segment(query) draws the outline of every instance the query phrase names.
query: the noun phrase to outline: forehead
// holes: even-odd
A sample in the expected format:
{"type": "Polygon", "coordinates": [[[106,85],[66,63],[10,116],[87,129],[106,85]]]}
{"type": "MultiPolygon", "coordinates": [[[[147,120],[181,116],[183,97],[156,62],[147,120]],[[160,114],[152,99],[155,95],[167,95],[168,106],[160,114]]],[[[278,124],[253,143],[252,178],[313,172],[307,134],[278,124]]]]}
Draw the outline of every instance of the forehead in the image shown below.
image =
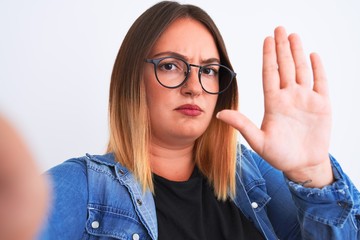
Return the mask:
{"type": "Polygon", "coordinates": [[[219,55],[214,38],[210,32],[203,24],[198,21],[191,18],[181,18],[176,20],[168,26],[168,28],[164,31],[156,42],[151,51],[150,55],[154,56],[155,55],[168,52],[175,52],[184,56],[190,60],[194,60],[214,58],[219,58],[219,55]]]}

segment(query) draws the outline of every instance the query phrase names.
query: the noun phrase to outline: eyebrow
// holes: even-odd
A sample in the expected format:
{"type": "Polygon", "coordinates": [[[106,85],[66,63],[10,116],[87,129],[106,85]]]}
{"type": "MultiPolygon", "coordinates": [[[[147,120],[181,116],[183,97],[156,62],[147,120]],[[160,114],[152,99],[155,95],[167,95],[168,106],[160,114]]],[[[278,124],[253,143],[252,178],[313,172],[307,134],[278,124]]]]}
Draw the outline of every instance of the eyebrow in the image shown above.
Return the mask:
{"type": "MultiPolygon", "coordinates": [[[[166,52],[161,52],[154,55],[153,56],[152,58],[157,58],[166,56],[175,57],[183,59],[187,61],[190,60],[186,56],[176,52],[170,51],[164,51],[166,52]]],[[[207,64],[216,63],[220,64],[220,60],[217,58],[211,58],[207,59],[202,59],[200,64],[207,64]]]]}

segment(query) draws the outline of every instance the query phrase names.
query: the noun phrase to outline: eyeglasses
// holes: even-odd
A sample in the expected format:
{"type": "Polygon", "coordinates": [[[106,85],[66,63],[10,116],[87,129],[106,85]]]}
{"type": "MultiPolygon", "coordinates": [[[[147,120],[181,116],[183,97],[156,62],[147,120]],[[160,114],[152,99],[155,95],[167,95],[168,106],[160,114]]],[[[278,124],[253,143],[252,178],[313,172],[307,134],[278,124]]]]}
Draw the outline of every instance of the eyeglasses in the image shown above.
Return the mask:
{"type": "Polygon", "coordinates": [[[236,75],[236,73],[231,70],[227,67],[223,65],[219,64],[208,64],[203,66],[191,64],[180,58],[176,57],[171,57],[167,56],[169,57],[165,57],[154,59],[145,59],[145,62],[153,64],[156,77],[158,82],[164,87],[173,89],[181,86],[186,83],[192,67],[199,67],[198,75],[199,81],[201,86],[204,91],[210,94],[219,94],[223,92],[228,89],[236,75]]]}

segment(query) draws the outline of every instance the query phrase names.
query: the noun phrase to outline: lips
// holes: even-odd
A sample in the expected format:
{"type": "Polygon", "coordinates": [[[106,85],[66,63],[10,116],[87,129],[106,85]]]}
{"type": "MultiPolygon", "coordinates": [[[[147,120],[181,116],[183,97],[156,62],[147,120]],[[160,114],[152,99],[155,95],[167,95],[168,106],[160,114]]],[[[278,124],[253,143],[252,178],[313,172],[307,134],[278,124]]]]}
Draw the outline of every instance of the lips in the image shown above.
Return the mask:
{"type": "Polygon", "coordinates": [[[187,116],[196,116],[200,115],[203,111],[199,106],[190,104],[187,104],[180,106],[177,108],[175,110],[187,116]]]}

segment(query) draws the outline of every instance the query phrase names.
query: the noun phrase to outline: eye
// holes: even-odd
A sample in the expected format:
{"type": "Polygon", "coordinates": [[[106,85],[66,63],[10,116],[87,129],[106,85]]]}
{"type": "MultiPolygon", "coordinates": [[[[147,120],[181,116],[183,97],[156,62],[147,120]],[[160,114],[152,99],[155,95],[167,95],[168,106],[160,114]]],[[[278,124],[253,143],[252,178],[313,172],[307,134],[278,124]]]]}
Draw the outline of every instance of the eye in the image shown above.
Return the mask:
{"type": "Polygon", "coordinates": [[[178,67],[174,64],[172,63],[166,63],[159,66],[159,67],[164,70],[169,71],[174,70],[178,67]]]}
{"type": "Polygon", "coordinates": [[[202,70],[202,74],[204,74],[208,76],[217,76],[218,74],[218,69],[216,67],[212,67],[208,66],[210,67],[203,67],[202,70]]]}
{"type": "Polygon", "coordinates": [[[181,61],[177,59],[173,58],[167,58],[160,61],[160,62],[158,66],[159,70],[170,72],[168,71],[183,71],[185,67],[185,64],[181,61]]]}

